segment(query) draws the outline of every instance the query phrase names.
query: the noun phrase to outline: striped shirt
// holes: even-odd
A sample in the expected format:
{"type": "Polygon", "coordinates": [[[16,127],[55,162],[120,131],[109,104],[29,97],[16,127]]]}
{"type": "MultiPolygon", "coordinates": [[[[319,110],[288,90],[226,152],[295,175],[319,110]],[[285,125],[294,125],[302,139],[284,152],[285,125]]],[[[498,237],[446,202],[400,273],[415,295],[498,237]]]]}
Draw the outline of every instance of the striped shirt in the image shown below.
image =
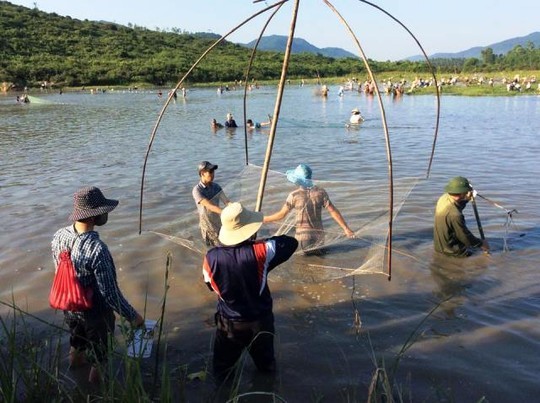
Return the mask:
{"type": "MultiPolygon", "coordinates": [[[[54,236],[51,244],[54,263],[57,268],[60,253],[65,250],[71,250],[71,258],[77,273],[79,281],[83,287],[92,287],[94,291],[93,298],[93,307],[86,313],[97,314],[107,309],[112,309],[131,322],[137,315],[135,310],[124,297],[118,286],[115,266],[111,255],[105,243],[99,239],[99,234],[95,231],[90,231],[80,234],[76,232],[74,226],[70,225],[57,231],[54,236]]],[[[70,314],[74,316],[82,318],[82,314],[77,312],[70,314]]]]}

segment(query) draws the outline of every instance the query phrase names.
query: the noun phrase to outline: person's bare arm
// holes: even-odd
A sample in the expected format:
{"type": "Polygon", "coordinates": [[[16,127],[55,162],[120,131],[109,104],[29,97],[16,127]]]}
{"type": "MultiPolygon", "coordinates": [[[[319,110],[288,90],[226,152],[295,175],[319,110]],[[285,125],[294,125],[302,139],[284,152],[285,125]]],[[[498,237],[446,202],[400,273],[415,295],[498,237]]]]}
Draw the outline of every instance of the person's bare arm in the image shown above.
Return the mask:
{"type": "Polygon", "coordinates": [[[268,216],[264,216],[263,221],[265,223],[267,223],[277,221],[284,219],[289,211],[286,204],[284,204],[280,211],[277,212],[268,216]]]}
{"type": "Polygon", "coordinates": [[[203,206],[209,211],[213,212],[217,214],[221,214],[222,209],[220,207],[213,204],[208,200],[206,199],[202,199],[199,204],[203,206]]]}
{"type": "Polygon", "coordinates": [[[336,207],[331,204],[330,204],[328,208],[328,210],[333,219],[334,219],[343,230],[346,236],[352,239],[355,235],[353,231],[348,226],[340,212],[336,207]]]}

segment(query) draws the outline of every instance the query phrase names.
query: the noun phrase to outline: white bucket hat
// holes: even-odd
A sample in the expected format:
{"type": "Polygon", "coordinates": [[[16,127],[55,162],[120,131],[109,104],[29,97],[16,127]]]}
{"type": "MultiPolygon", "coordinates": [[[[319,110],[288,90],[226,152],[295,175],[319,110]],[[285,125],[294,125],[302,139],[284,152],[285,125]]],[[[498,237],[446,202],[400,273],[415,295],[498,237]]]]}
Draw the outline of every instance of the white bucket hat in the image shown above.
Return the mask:
{"type": "Polygon", "coordinates": [[[219,241],[226,246],[230,246],[238,244],[248,239],[259,230],[263,222],[263,213],[249,210],[245,208],[239,202],[229,203],[223,210],[220,217],[221,219],[222,226],[219,233],[219,241]]]}

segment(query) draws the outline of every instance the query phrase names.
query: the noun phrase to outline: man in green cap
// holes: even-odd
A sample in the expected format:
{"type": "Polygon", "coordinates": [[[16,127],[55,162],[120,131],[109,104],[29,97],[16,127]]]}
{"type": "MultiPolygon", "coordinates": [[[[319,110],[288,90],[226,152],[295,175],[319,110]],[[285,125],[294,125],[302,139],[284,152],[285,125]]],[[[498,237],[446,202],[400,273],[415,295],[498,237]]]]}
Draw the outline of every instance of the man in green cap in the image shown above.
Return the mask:
{"type": "Polygon", "coordinates": [[[436,206],[434,225],[434,247],[435,251],[451,256],[462,257],[471,256],[470,248],[475,247],[479,247],[485,252],[489,252],[489,246],[487,241],[475,237],[466,226],[463,210],[471,197],[473,188],[465,177],[458,176],[450,180],[445,188],[445,193],[439,199],[436,206]]]}

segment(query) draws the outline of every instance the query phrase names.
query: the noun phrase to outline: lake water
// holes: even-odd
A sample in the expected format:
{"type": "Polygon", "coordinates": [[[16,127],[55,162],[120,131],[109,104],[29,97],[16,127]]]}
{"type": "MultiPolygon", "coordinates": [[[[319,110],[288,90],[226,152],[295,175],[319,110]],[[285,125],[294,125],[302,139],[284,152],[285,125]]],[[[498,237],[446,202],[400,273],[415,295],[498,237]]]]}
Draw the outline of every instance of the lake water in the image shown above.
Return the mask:
{"type": "MultiPolygon", "coordinates": [[[[405,200],[394,222],[394,247],[391,282],[384,274],[349,275],[329,282],[308,272],[315,265],[355,268],[362,264],[361,240],[344,241],[327,255],[311,261],[296,255],[292,266],[277,269],[270,277],[276,313],[278,378],[270,388],[287,401],[364,401],[374,371],[383,359],[388,370],[413,331],[416,338],[400,359],[396,374],[404,395],[414,401],[516,401],[530,400],[540,392],[538,377],[540,346],[540,283],[537,271],[540,260],[539,135],[540,97],[442,97],[439,137],[430,178],[425,179],[434,131],[436,98],[432,96],[407,96],[397,99],[384,97],[397,184],[405,177],[421,178],[405,200]],[[468,177],[480,194],[508,209],[518,209],[508,227],[506,211],[478,198],[479,213],[493,254],[438,261],[432,253],[432,225],[434,206],[449,178],[459,175],[468,177]],[[359,333],[354,330],[355,308],[363,321],[359,333]],[[308,275],[295,275],[300,266],[308,275]]],[[[158,318],[162,298],[166,255],[170,250],[173,259],[167,303],[166,329],[173,370],[187,364],[188,373],[204,370],[211,356],[212,320],[216,297],[208,291],[201,278],[202,255],[150,231],[172,235],[180,223],[197,223],[191,190],[198,180],[196,166],[201,159],[220,164],[215,180],[222,185],[238,181],[246,163],[243,127],[233,132],[209,130],[211,117],[222,122],[230,111],[241,126],[243,93],[235,90],[218,96],[215,89],[193,89],[168,108],[149,156],[144,196],[143,234],[137,234],[142,165],[152,129],[165,99],[152,92],[129,92],[37,94],[40,102],[17,106],[13,95],[0,96],[0,219],[2,223],[0,259],[0,300],[12,301],[45,320],[62,321],[48,306],[47,299],[53,272],[49,241],[57,228],[68,224],[73,192],[84,185],[98,185],[106,195],[121,201],[100,233],[115,257],[120,286],[135,307],[142,310],[147,299],[147,318],[158,318]]],[[[348,91],[341,99],[333,87],[327,100],[314,94],[314,87],[286,87],[270,167],[278,175],[302,162],[310,164],[353,229],[372,219],[365,206],[387,203],[388,172],[381,117],[376,99],[348,91]],[[359,107],[366,120],[358,131],[344,127],[353,107],[359,107]]],[[[248,117],[261,122],[273,111],[275,87],[262,87],[247,95],[248,117]]],[[[248,134],[249,164],[262,167],[267,146],[268,129],[248,134]]],[[[279,207],[290,188],[283,176],[282,189],[267,188],[262,211],[269,212],[279,207]]],[[[206,383],[190,383],[184,392],[189,401],[204,400],[211,389],[206,383]]],[[[465,210],[470,229],[478,233],[470,205],[465,210]]],[[[250,203],[256,202],[256,187],[247,196],[250,203]]],[[[246,378],[254,374],[252,363],[247,364],[246,378]]],[[[258,380],[246,379],[245,389],[258,380]]],[[[3,316],[9,309],[0,307],[3,316]]]]}

